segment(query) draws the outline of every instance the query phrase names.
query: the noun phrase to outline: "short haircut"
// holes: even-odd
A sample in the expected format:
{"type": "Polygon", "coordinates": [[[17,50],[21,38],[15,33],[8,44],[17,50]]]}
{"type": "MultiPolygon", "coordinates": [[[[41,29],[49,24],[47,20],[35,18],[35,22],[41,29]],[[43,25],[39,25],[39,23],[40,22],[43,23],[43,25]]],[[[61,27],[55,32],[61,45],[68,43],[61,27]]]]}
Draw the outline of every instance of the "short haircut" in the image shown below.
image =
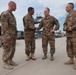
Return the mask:
{"type": "Polygon", "coordinates": [[[72,10],[74,8],[74,4],[72,3],[67,3],[70,4],[72,6],[72,10]]]}
{"type": "Polygon", "coordinates": [[[28,9],[28,13],[29,12],[34,9],[33,7],[29,7],[28,9]]]}
{"type": "Polygon", "coordinates": [[[47,6],[45,9],[47,9],[50,13],[50,10],[47,6]]]}
{"type": "Polygon", "coordinates": [[[9,6],[13,4],[17,4],[13,1],[11,1],[8,3],[8,7],[9,6]]]}

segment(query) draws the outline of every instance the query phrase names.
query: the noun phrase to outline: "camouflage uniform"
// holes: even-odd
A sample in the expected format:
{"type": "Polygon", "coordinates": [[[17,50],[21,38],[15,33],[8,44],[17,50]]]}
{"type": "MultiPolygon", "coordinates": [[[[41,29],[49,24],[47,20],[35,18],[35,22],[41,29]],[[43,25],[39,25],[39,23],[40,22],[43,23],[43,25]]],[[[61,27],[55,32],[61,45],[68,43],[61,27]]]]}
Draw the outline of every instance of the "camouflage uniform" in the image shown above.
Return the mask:
{"type": "Polygon", "coordinates": [[[66,18],[66,21],[65,21],[63,30],[65,31],[65,27],[72,27],[72,31],[66,31],[66,38],[67,36],[66,44],[67,42],[66,48],[68,57],[73,58],[75,54],[76,57],[76,12],[74,10],[73,12],[69,14],[66,18]]]}
{"type": "Polygon", "coordinates": [[[3,55],[3,60],[4,62],[8,62],[10,59],[11,61],[14,56],[15,50],[16,41],[17,35],[16,22],[16,20],[13,14],[7,10],[8,11],[3,12],[1,15],[1,22],[2,26],[3,38],[3,50],[4,48],[3,55]],[[10,37],[10,41],[6,39],[8,38],[6,37],[10,37]]]}
{"type": "Polygon", "coordinates": [[[27,15],[23,17],[24,28],[25,38],[25,51],[26,55],[30,55],[30,52],[31,54],[35,52],[35,32],[34,21],[33,17],[28,14],[27,15]]]}
{"type": "Polygon", "coordinates": [[[41,29],[43,27],[43,33],[42,33],[42,47],[43,47],[43,51],[45,55],[47,53],[47,45],[48,45],[48,41],[50,45],[50,53],[53,54],[55,53],[55,36],[54,36],[54,33],[51,32],[52,29],[57,30],[59,29],[59,24],[58,22],[57,19],[55,19],[54,17],[49,15],[49,17],[47,18],[45,17],[41,20],[41,22],[38,28],[41,29]],[[54,26],[56,27],[54,28],[54,26]],[[56,25],[56,26],[55,26],[56,25]]]}

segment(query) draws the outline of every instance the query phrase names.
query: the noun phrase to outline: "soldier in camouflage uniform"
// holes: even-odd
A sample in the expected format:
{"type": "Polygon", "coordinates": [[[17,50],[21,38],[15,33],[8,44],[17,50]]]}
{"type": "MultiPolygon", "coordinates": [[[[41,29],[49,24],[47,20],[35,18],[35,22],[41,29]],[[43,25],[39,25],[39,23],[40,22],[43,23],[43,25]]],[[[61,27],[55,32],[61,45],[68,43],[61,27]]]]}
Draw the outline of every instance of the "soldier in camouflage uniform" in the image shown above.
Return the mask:
{"type": "Polygon", "coordinates": [[[52,16],[49,15],[50,11],[50,9],[49,8],[45,8],[44,10],[44,14],[45,16],[41,21],[40,26],[39,24],[38,30],[42,28],[43,27],[42,40],[42,46],[44,55],[42,59],[46,59],[47,57],[47,46],[49,41],[50,46],[50,50],[51,56],[50,60],[53,61],[54,59],[53,54],[54,56],[55,50],[55,40],[54,31],[58,30],[60,25],[59,24],[58,20],[52,16]],[[55,25],[55,29],[54,27],[55,25]]]}
{"type": "Polygon", "coordinates": [[[3,12],[1,15],[1,22],[2,26],[3,38],[3,50],[4,48],[3,54],[3,58],[4,66],[3,67],[7,69],[13,69],[13,66],[17,66],[17,64],[13,61],[12,60],[13,56],[14,58],[15,49],[17,34],[16,24],[16,20],[12,12],[13,11],[17,10],[16,9],[16,3],[12,1],[11,0],[8,4],[8,10],[3,12]]]}
{"type": "Polygon", "coordinates": [[[25,38],[25,52],[27,56],[26,61],[29,61],[30,59],[30,58],[34,60],[36,60],[35,56],[34,58],[35,48],[35,29],[36,29],[34,25],[34,20],[32,16],[34,13],[34,8],[33,7],[29,7],[28,10],[28,14],[27,15],[23,17],[24,28],[25,38]],[[31,55],[31,56],[30,57],[30,55],[31,55]]]}
{"type": "MultiPolygon", "coordinates": [[[[68,57],[71,59],[64,63],[68,65],[69,64],[74,64],[74,57],[76,57],[76,11],[73,10],[74,6],[74,4],[72,3],[68,3],[68,5],[66,7],[66,11],[69,13],[68,16],[67,16],[65,21],[63,30],[66,31],[66,35],[67,39],[66,41],[67,45],[66,44],[67,47],[66,48],[68,57]]],[[[74,69],[76,69],[76,66],[74,66],[74,69]]]]}

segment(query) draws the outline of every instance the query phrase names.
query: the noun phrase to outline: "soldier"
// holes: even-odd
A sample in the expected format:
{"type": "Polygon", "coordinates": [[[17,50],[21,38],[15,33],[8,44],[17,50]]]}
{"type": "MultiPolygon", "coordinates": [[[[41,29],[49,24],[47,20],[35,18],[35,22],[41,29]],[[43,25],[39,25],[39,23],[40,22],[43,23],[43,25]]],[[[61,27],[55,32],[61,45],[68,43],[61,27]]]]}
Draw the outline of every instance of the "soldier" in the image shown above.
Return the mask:
{"type": "Polygon", "coordinates": [[[2,45],[2,38],[1,29],[1,25],[0,27],[0,48],[2,45]]]}
{"type": "MultiPolygon", "coordinates": [[[[74,64],[74,57],[76,57],[76,11],[73,10],[74,6],[74,4],[72,3],[68,3],[66,7],[66,11],[69,13],[68,16],[67,16],[65,21],[63,30],[66,31],[66,36],[67,40],[66,41],[67,45],[66,43],[67,49],[66,47],[68,57],[71,58],[66,62],[65,63],[65,64],[70,65],[70,64],[74,64]]],[[[75,64],[74,69],[76,69],[76,65],[75,64]]]]}
{"type": "Polygon", "coordinates": [[[54,59],[53,54],[54,56],[55,50],[55,39],[54,32],[59,29],[59,25],[60,27],[58,20],[49,14],[50,13],[50,9],[46,7],[44,10],[44,15],[46,16],[42,19],[40,24],[38,28],[37,27],[38,30],[42,28],[43,27],[42,40],[42,46],[44,55],[42,59],[46,59],[47,57],[47,47],[49,41],[50,47],[50,52],[51,56],[50,60],[53,61],[54,59]],[[55,27],[55,28],[54,29],[54,27],[55,27]]]}
{"type": "Polygon", "coordinates": [[[2,66],[6,69],[13,69],[13,66],[17,66],[19,64],[17,64],[12,60],[14,56],[16,43],[17,34],[16,21],[16,20],[12,12],[16,10],[16,3],[12,1],[11,0],[8,4],[8,10],[4,11],[1,15],[1,20],[3,35],[3,50],[4,48],[3,54],[3,58],[4,66],[2,66]]]}
{"type": "Polygon", "coordinates": [[[27,56],[26,61],[29,61],[31,57],[32,60],[36,60],[35,56],[34,58],[35,48],[35,32],[36,26],[35,28],[34,23],[35,23],[33,17],[32,16],[34,13],[34,8],[33,7],[29,7],[28,10],[28,14],[27,15],[23,17],[24,28],[25,38],[25,52],[27,56]],[[30,55],[31,55],[31,56],[30,57],[30,55]]]}

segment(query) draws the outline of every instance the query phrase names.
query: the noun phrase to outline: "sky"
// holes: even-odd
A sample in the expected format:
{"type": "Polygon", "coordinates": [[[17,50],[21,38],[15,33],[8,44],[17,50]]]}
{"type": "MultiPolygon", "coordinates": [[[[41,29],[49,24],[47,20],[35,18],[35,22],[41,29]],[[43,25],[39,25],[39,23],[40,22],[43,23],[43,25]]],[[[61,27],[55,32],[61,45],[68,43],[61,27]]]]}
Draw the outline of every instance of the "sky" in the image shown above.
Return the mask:
{"type": "MultiPolygon", "coordinates": [[[[24,29],[23,24],[23,20],[22,22],[23,17],[27,14],[27,11],[28,7],[34,7],[35,11],[34,16],[33,14],[34,19],[37,15],[44,16],[44,12],[43,12],[45,7],[51,8],[50,9],[50,15],[51,15],[58,19],[58,20],[60,24],[60,30],[63,30],[63,24],[68,13],[65,11],[66,5],[70,2],[74,3],[75,7],[74,9],[76,10],[76,0],[63,0],[65,1],[61,0],[12,0],[12,1],[16,2],[17,6],[17,8],[15,12],[12,13],[15,15],[17,22],[17,29],[21,31],[25,30],[24,29]]],[[[0,15],[4,10],[5,12],[8,8],[8,2],[11,0],[0,0],[0,15]]]]}

